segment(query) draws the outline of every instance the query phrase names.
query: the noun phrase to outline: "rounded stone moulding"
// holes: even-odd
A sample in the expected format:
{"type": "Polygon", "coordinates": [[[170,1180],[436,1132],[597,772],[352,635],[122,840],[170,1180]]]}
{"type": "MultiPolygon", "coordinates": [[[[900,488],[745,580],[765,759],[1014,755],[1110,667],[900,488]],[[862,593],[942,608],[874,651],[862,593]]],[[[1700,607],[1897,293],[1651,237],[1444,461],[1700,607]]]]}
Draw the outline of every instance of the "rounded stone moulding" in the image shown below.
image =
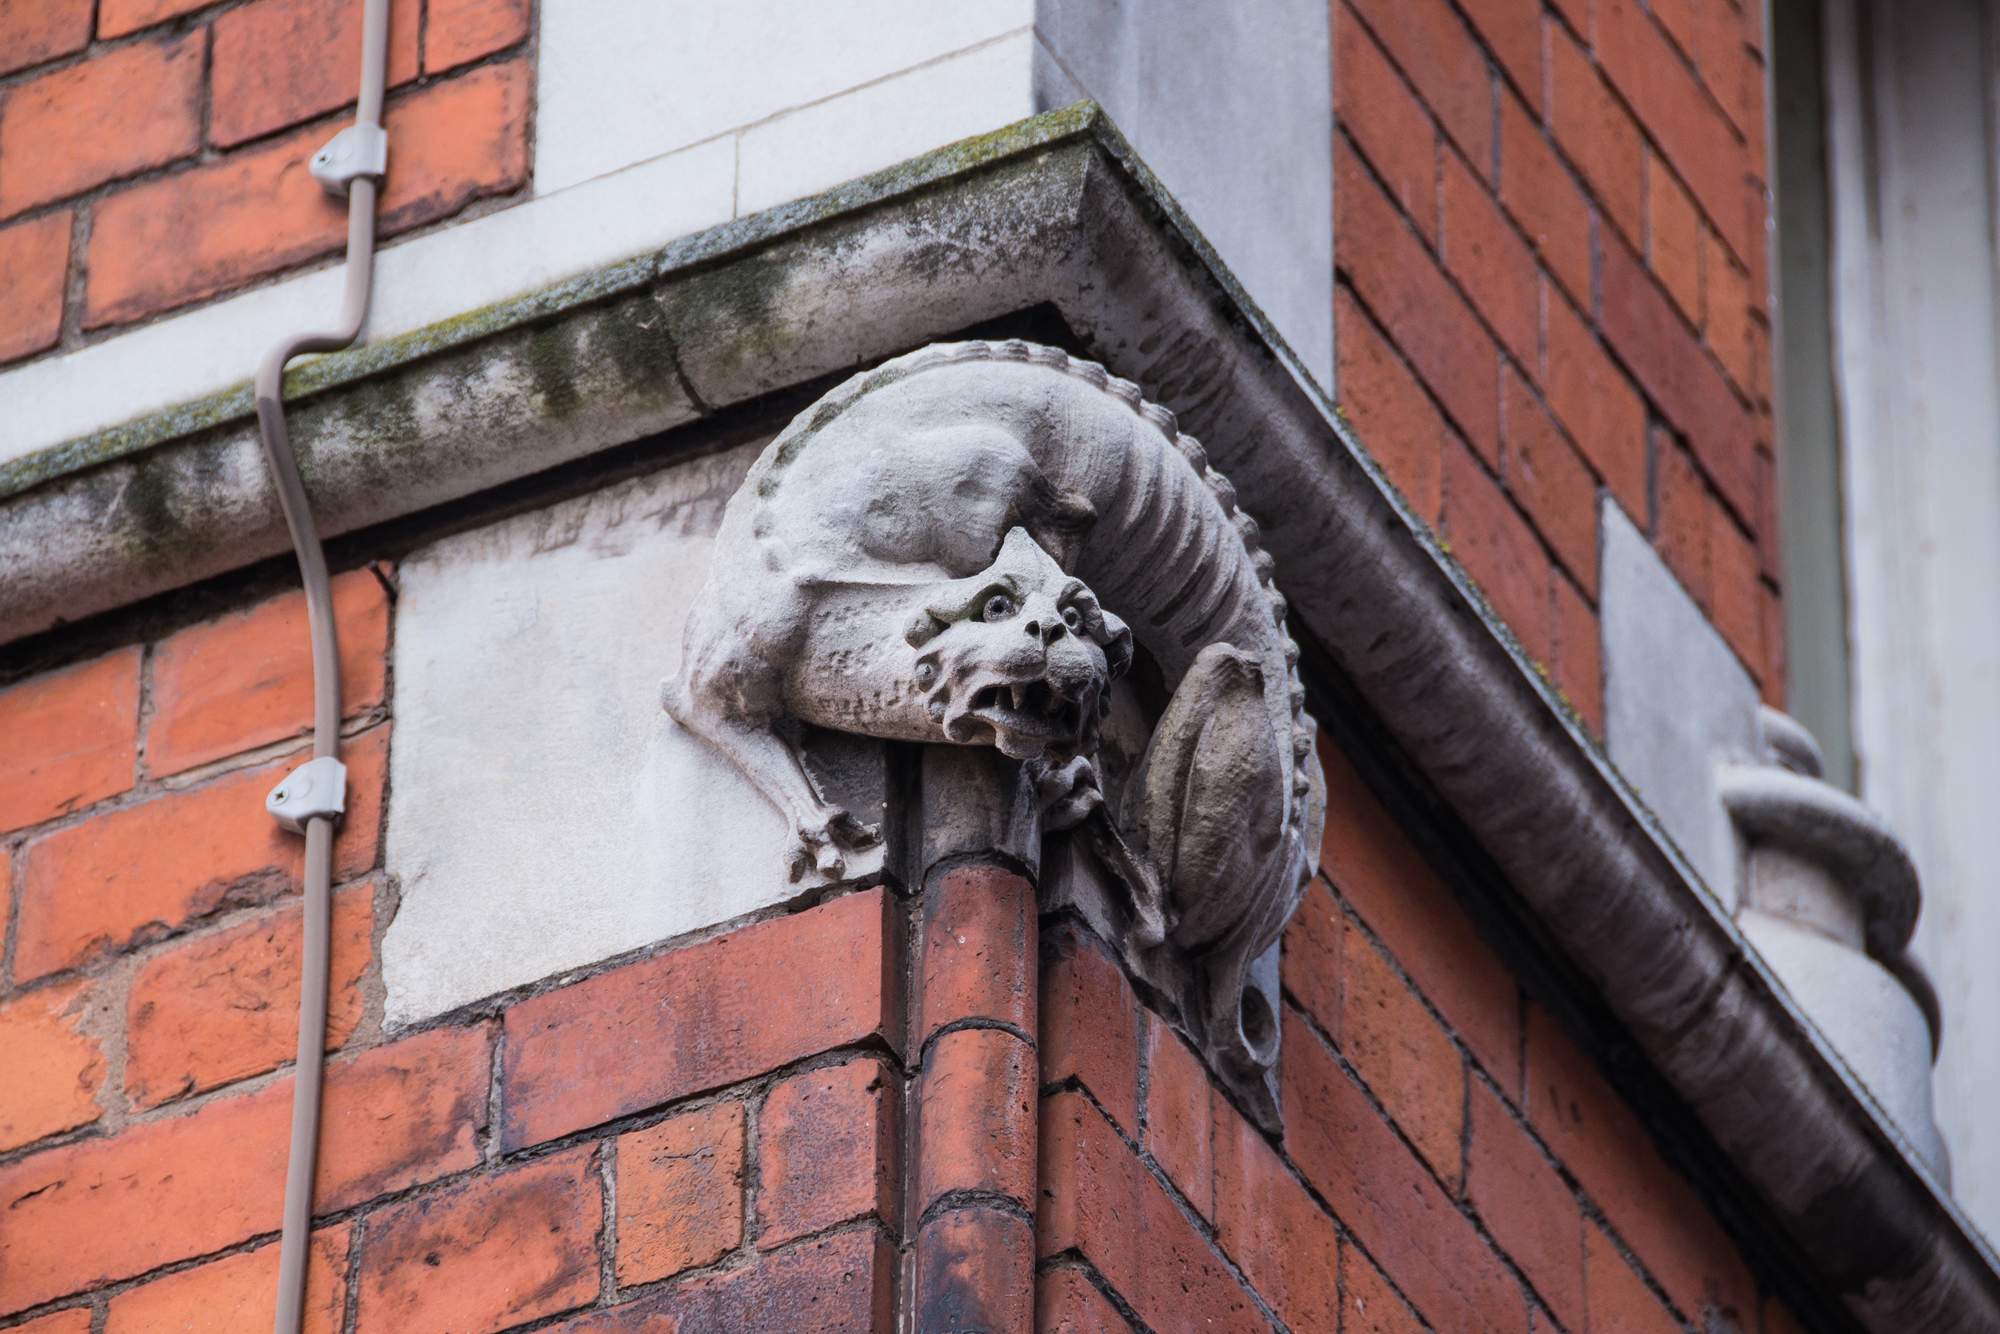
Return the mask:
{"type": "Polygon", "coordinates": [[[1760,709],[1759,731],[1769,763],[1724,765],[1717,786],[1746,850],[1746,892],[1737,916],[1740,928],[1935,1175],[1949,1182],[1949,1158],[1933,1117],[1931,1073],[1941,1022],[1935,991],[1908,947],[1922,901],[1917,873],[1906,847],[1879,815],[1850,795],[1820,780],[1819,750],[1808,732],[1787,715],[1767,707],[1760,709]]]}

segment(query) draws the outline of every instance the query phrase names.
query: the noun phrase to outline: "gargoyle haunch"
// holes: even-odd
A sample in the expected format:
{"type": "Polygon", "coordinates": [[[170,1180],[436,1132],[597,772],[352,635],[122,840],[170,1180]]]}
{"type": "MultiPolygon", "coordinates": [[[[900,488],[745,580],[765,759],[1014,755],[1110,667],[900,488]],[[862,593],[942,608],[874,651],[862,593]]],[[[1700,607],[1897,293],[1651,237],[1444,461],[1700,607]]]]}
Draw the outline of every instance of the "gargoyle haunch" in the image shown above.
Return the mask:
{"type": "Polygon", "coordinates": [[[689,617],[681,672],[662,691],[668,713],[732,760],[789,819],[792,874],[840,875],[845,854],[881,835],[817,791],[796,746],[797,722],[889,740],[991,747],[1024,764],[1044,802],[1044,828],[1082,834],[1131,896],[1132,952],[1176,950],[1197,969],[1189,1019],[1214,1057],[1264,1071],[1276,1057],[1276,1024],[1242,1022],[1246,968],[1278,939],[1313,871],[1323,816],[1323,789],[1292,643],[1256,527],[1195,440],[1131,384],[1054,349],[1013,341],[936,344],[849,379],[800,414],[760,457],[726,508],[710,578],[689,617]],[[1114,813],[1094,767],[1112,684],[1144,652],[1172,694],[1114,813]]]}

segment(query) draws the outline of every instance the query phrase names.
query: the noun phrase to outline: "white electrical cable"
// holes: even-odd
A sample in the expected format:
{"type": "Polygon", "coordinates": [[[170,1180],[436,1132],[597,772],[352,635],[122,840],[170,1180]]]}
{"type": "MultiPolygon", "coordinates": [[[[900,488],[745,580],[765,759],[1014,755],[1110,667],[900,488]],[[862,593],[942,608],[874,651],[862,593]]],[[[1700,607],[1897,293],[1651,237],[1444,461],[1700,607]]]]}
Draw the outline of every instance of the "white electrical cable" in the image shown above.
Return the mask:
{"type": "MultiPolygon", "coordinates": [[[[260,434],[301,571],[309,621],[314,685],[314,758],[337,760],[340,709],[338,653],[325,558],[285,425],[281,388],[285,366],[296,354],[339,350],[354,342],[365,319],[371,291],[377,194],[385,157],[381,128],[389,0],[364,0],[361,78],[355,128],[337,137],[314,160],[314,174],[333,188],[346,188],[350,205],[342,320],[334,331],[296,335],[271,350],[256,369],[255,400],[260,434]]],[[[296,1075],[284,1207],[275,1334],[300,1334],[321,1106],[328,987],[333,814],[314,813],[305,819],[304,924],[296,1075]]],[[[272,798],[274,808],[285,799],[289,777],[272,798]]]]}

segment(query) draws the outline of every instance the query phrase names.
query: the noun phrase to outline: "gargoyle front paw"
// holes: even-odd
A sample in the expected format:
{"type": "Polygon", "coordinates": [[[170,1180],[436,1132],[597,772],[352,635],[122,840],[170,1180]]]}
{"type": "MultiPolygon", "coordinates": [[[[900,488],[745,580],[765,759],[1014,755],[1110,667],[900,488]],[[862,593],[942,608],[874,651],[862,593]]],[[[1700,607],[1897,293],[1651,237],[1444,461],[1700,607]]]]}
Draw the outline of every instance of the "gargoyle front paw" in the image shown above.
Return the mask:
{"type": "Polygon", "coordinates": [[[793,820],[797,842],[787,857],[789,878],[796,882],[815,872],[824,879],[837,881],[845,872],[845,852],[874,846],[881,843],[880,825],[865,824],[843,809],[824,807],[797,814],[793,820]]]}

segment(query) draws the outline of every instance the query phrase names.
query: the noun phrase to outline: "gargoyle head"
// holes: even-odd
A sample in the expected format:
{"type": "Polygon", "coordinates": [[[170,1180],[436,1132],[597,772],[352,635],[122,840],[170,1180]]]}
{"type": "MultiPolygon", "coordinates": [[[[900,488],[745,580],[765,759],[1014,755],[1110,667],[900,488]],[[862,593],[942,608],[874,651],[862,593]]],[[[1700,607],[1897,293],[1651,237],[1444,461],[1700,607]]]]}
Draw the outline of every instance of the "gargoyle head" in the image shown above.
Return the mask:
{"type": "Polygon", "coordinates": [[[1065,759],[1096,750],[1099,723],[1109,708],[1108,686],[1131,664],[1132,636],[1122,621],[1102,609],[1088,586],[1065,572],[1020,526],[1009,531],[993,564],[976,575],[944,585],[907,630],[906,639],[917,651],[912,676],[945,740],[961,744],[991,744],[1012,759],[1065,759]]]}

